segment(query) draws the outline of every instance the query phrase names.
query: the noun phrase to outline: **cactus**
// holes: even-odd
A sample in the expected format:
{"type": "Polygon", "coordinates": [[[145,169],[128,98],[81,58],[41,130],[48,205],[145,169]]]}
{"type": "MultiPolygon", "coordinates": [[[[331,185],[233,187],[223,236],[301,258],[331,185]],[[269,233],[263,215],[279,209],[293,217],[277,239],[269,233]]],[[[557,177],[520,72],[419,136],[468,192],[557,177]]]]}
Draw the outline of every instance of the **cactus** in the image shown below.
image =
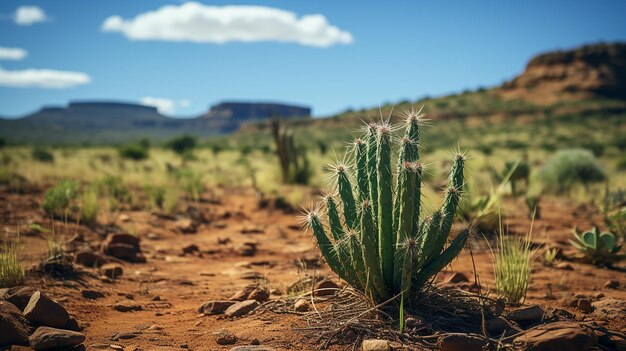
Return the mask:
{"type": "Polygon", "coordinates": [[[623,246],[617,244],[617,240],[615,235],[609,232],[602,232],[601,234],[595,226],[591,231],[579,232],[575,227],[574,232],[574,238],[571,242],[578,250],[584,254],[586,258],[594,264],[610,266],[613,264],[626,258],[625,254],[618,254],[623,246]]]}
{"type": "Polygon", "coordinates": [[[456,153],[443,203],[431,216],[424,218],[421,201],[422,165],[419,161],[419,131],[422,115],[413,111],[406,113],[406,131],[399,144],[397,164],[395,173],[392,167],[393,127],[386,121],[367,125],[365,138],[354,140],[354,167],[339,163],[332,166],[332,172],[340,202],[332,195],[327,195],[323,204],[326,208],[327,226],[322,217],[321,205],[307,213],[305,220],[316,238],[322,253],[332,270],[348,283],[377,302],[399,297],[403,302],[421,292],[422,288],[460,253],[470,232],[464,229],[446,246],[456,210],[464,185],[464,169],[465,155],[456,153]],[[354,185],[351,176],[357,177],[354,185]]]}
{"type": "Polygon", "coordinates": [[[281,170],[282,179],[284,183],[308,184],[310,176],[310,167],[308,159],[304,151],[295,147],[294,136],[286,127],[282,126],[279,118],[273,118],[268,122],[274,139],[276,147],[276,152],[278,157],[281,170]]]}

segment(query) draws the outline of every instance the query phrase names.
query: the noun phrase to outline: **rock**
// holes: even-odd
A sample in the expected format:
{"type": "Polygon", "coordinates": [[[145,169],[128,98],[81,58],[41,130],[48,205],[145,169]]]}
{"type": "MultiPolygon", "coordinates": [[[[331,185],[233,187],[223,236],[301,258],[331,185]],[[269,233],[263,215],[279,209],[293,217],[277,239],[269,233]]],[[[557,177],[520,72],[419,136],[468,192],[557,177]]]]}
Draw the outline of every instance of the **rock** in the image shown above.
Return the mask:
{"type": "Polygon", "coordinates": [[[570,263],[564,262],[560,262],[556,264],[555,267],[556,268],[563,270],[572,271],[574,270],[574,268],[570,263]]]}
{"type": "Polygon", "coordinates": [[[102,256],[94,252],[90,251],[83,251],[76,253],[74,260],[76,264],[79,264],[88,267],[98,267],[107,262],[107,260],[102,256]]]}
{"type": "Polygon", "coordinates": [[[577,302],[577,308],[585,313],[589,313],[593,312],[593,307],[591,301],[587,299],[579,299],[577,302]]]}
{"type": "Polygon", "coordinates": [[[216,342],[220,345],[230,345],[236,343],[239,339],[233,334],[227,330],[221,330],[215,334],[215,338],[216,342]]]}
{"type": "Polygon", "coordinates": [[[260,288],[256,288],[248,295],[247,299],[250,300],[255,300],[262,303],[268,301],[270,296],[269,291],[265,289],[260,288]]]}
{"type": "Polygon", "coordinates": [[[306,312],[308,311],[310,307],[309,302],[305,299],[299,299],[295,302],[294,306],[294,310],[297,312],[306,312]]]}
{"type": "Polygon", "coordinates": [[[78,322],[76,318],[70,315],[70,317],[68,321],[64,327],[61,329],[64,329],[74,331],[81,331],[84,329],[83,328],[78,322]]]}
{"type": "Polygon", "coordinates": [[[65,308],[39,291],[36,291],[31,297],[28,304],[23,311],[25,317],[35,325],[41,325],[56,328],[64,327],[69,320],[69,315],[65,308]]]}
{"type": "Polygon", "coordinates": [[[439,338],[437,343],[439,347],[442,351],[482,351],[487,348],[488,344],[488,340],[481,336],[476,334],[456,333],[452,333],[450,334],[446,334],[439,338]]]}
{"type": "Polygon", "coordinates": [[[553,350],[574,351],[584,351],[597,344],[597,339],[593,332],[588,328],[572,322],[554,322],[556,323],[545,324],[524,332],[512,341],[515,349],[526,349],[536,351],[549,351],[553,350]]]}
{"type": "Polygon", "coordinates": [[[364,340],[362,343],[362,350],[365,351],[390,351],[391,349],[389,341],[385,340],[377,339],[367,339],[369,340],[364,340]]]}
{"type": "Polygon", "coordinates": [[[493,337],[499,337],[503,335],[507,336],[521,331],[521,329],[514,325],[506,319],[502,317],[497,317],[486,321],[486,330],[489,335],[493,337]]]}
{"type": "Polygon", "coordinates": [[[94,300],[99,298],[103,298],[105,295],[101,292],[97,290],[89,289],[84,289],[80,291],[82,296],[83,297],[87,299],[94,300]]]}
{"type": "Polygon", "coordinates": [[[247,301],[238,302],[232,305],[225,310],[225,315],[228,317],[237,317],[245,315],[249,313],[258,307],[259,303],[255,300],[245,300],[247,301]]]}
{"type": "Polygon", "coordinates": [[[122,276],[123,274],[123,269],[121,265],[120,264],[112,263],[103,264],[99,271],[105,276],[112,279],[116,279],[122,276]]]}
{"type": "Polygon", "coordinates": [[[16,287],[18,288],[9,289],[9,293],[6,297],[6,301],[10,302],[21,310],[23,310],[29,302],[31,297],[35,291],[37,290],[31,287],[16,287]]]}
{"type": "Polygon", "coordinates": [[[200,251],[198,245],[192,244],[189,245],[182,248],[183,253],[188,254],[195,253],[193,252],[198,252],[200,251]]]}
{"type": "Polygon", "coordinates": [[[138,304],[122,303],[117,303],[112,307],[116,310],[121,312],[125,312],[138,311],[142,310],[142,306],[138,304]]]}
{"type": "Polygon", "coordinates": [[[447,277],[444,281],[444,284],[456,284],[465,282],[469,282],[469,280],[463,273],[455,272],[447,277]]]}
{"type": "Polygon", "coordinates": [[[602,300],[593,302],[592,306],[594,309],[594,314],[611,319],[623,319],[626,314],[626,301],[608,298],[602,300]]]}
{"type": "Polygon", "coordinates": [[[248,300],[248,296],[256,289],[256,286],[252,285],[245,287],[237,292],[228,299],[231,301],[243,301],[248,300]]]}
{"type": "Polygon", "coordinates": [[[329,280],[322,280],[315,285],[313,295],[316,296],[331,296],[337,294],[340,288],[337,284],[329,280]]]}
{"type": "Polygon", "coordinates": [[[177,231],[178,231],[183,234],[192,234],[197,232],[197,224],[195,223],[190,219],[180,219],[175,222],[174,225],[177,231]]]}
{"type": "Polygon", "coordinates": [[[250,341],[250,345],[260,345],[260,341],[256,338],[254,338],[250,341]]]}
{"type": "Polygon", "coordinates": [[[596,296],[593,296],[597,299],[601,299],[601,298],[605,297],[605,294],[601,292],[598,293],[594,295],[596,296]]]}
{"type": "Polygon", "coordinates": [[[250,346],[239,346],[231,348],[229,351],[277,351],[277,350],[271,347],[265,346],[256,346],[252,345],[250,346]]]}
{"type": "Polygon", "coordinates": [[[205,303],[198,308],[198,313],[202,313],[206,315],[218,314],[222,314],[228,308],[236,303],[235,301],[210,301],[205,303]]]}
{"type": "Polygon", "coordinates": [[[0,301],[0,347],[8,345],[20,345],[25,346],[29,345],[28,338],[28,333],[29,331],[27,325],[28,321],[24,318],[21,311],[14,305],[6,301],[0,301]]]}
{"type": "Polygon", "coordinates": [[[47,327],[40,327],[29,337],[31,347],[37,350],[42,350],[54,348],[67,348],[82,344],[85,340],[85,335],[81,333],[67,330],[58,329],[47,327]]]}
{"type": "Polygon", "coordinates": [[[109,255],[129,262],[138,263],[145,263],[146,259],[141,252],[140,245],[140,239],[129,234],[121,233],[117,233],[113,234],[109,234],[102,244],[102,251],[109,255]]]}
{"type": "Polygon", "coordinates": [[[0,291],[0,300],[5,300],[5,296],[6,298],[9,294],[9,289],[7,288],[1,288],[0,291]]]}
{"type": "Polygon", "coordinates": [[[236,248],[236,251],[239,255],[244,256],[253,256],[256,254],[257,250],[257,246],[255,243],[247,242],[240,245],[236,248]]]}
{"type": "Polygon", "coordinates": [[[620,282],[616,280],[609,280],[604,284],[604,288],[611,289],[616,289],[620,287],[620,282]]]}
{"type": "Polygon", "coordinates": [[[260,280],[264,279],[264,277],[262,273],[255,271],[252,270],[244,272],[239,276],[240,279],[249,280],[260,280]]]}
{"type": "Polygon", "coordinates": [[[544,310],[539,306],[534,305],[529,307],[521,308],[514,310],[507,314],[507,318],[520,324],[523,326],[527,326],[541,322],[544,316],[544,310]]]}
{"type": "Polygon", "coordinates": [[[127,222],[131,221],[131,218],[126,214],[120,214],[119,217],[118,217],[121,222],[127,222]]]}

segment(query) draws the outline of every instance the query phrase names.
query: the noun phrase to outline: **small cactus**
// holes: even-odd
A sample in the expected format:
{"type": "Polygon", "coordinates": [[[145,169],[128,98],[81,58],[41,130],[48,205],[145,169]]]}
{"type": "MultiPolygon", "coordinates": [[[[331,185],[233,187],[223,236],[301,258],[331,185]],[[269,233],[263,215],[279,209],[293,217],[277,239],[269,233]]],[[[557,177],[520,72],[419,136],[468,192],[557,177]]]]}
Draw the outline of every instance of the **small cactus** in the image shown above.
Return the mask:
{"type": "Polygon", "coordinates": [[[276,153],[279,159],[283,183],[308,184],[310,176],[309,162],[304,151],[296,147],[294,140],[294,135],[284,126],[279,118],[273,118],[269,120],[269,124],[276,146],[276,153]]]}
{"type": "Polygon", "coordinates": [[[615,235],[609,232],[602,232],[601,234],[595,226],[591,231],[579,232],[575,227],[574,232],[574,239],[570,242],[581,252],[582,252],[591,263],[609,266],[626,258],[625,254],[618,254],[623,246],[617,244],[617,240],[615,235]]]}
{"type": "Polygon", "coordinates": [[[469,230],[462,230],[450,244],[446,247],[457,206],[464,186],[464,164],[466,157],[460,153],[456,154],[442,206],[427,218],[420,218],[423,213],[421,202],[422,165],[419,161],[419,129],[422,115],[409,111],[406,115],[406,131],[399,143],[396,171],[392,172],[392,126],[386,121],[367,125],[365,137],[354,140],[354,158],[353,167],[339,162],[331,168],[340,202],[332,194],[325,197],[323,205],[326,209],[327,224],[323,221],[320,205],[306,215],[306,221],[317,240],[321,251],[331,269],[352,286],[364,292],[375,301],[381,302],[394,297],[416,296],[432,277],[452,261],[461,251],[469,234],[469,230]],[[355,184],[351,180],[351,176],[357,177],[355,184]]]}

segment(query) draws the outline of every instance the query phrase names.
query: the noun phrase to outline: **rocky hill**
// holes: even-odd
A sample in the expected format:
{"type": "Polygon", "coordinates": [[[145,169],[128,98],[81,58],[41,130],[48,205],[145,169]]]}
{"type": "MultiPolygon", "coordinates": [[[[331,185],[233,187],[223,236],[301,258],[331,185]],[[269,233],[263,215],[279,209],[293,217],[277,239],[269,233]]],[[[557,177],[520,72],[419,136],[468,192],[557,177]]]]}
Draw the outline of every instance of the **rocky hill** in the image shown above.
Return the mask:
{"type": "Polygon", "coordinates": [[[181,134],[188,134],[202,137],[233,132],[245,123],[254,122],[276,116],[287,118],[310,117],[311,112],[310,108],[290,105],[261,103],[231,102],[215,105],[206,114],[193,118],[173,118],[162,115],[153,107],[127,103],[99,101],[87,101],[85,102],[72,102],[66,107],[45,107],[34,113],[18,119],[0,119],[0,137],[11,143],[83,144],[112,144],[121,143],[140,138],[149,138],[158,142],[181,134]]]}
{"type": "Polygon", "coordinates": [[[502,86],[501,93],[503,97],[508,98],[523,99],[537,103],[553,103],[557,101],[597,97],[626,99],[626,44],[622,43],[614,44],[599,44],[583,46],[572,50],[551,52],[539,55],[531,60],[522,74],[502,86]]]}

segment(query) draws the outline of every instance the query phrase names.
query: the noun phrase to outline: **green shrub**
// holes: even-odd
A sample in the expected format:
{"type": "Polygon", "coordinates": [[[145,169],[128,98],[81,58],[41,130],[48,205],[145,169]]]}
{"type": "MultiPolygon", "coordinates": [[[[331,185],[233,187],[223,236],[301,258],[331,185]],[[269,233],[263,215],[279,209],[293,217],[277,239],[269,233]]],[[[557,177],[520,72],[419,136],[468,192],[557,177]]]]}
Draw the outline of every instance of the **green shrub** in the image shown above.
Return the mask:
{"type": "Polygon", "coordinates": [[[618,170],[622,171],[626,170],[626,156],[622,156],[617,162],[617,164],[616,166],[618,170]]]}
{"type": "Polygon", "coordinates": [[[149,158],[149,149],[144,147],[140,144],[129,144],[127,145],[121,146],[118,150],[120,157],[131,160],[138,161],[144,160],[149,158]]]}
{"type": "Polygon", "coordinates": [[[31,155],[34,160],[46,163],[50,163],[54,162],[54,156],[52,153],[45,149],[41,147],[35,147],[32,151],[31,155]]]}
{"type": "Polygon", "coordinates": [[[338,209],[334,196],[326,196],[325,203],[328,222],[327,227],[322,223],[322,216],[319,210],[312,210],[306,216],[306,220],[318,242],[320,250],[333,271],[355,288],[362,291],[376,302],[381,302],[393,297],[401,296],[401,305],[405,298],[414,298],[431,279],[436,274],[453,260],[463,248],[469,232],[464,230],[444,249],[451,229],[457,205],[460,199],[464,181],[463,177],[465,156],[459,153],[455,157],[445,197],[441,208],[427,218],[420,220],[421,210],[421,167],[418,150],[420,114],[407,113],[407,130],[399,145],[395,192],[392,165],[392,126],[385,122],[368,125],[365,141],[358,139],[354,142],[356,162],[353,172],[349,172],[350,167],[342,163],[332,166],[332,174],[337,183],[337,187],[343,211],[338,209]],[[354,189],[349,173],[354,173],[357,185],[354,189]],[[331,237],[327,236],[326,227],[330,232],[331,237]]]}
{"type": "Polygon", "coordinates": [[[0,288],[8,288],[19,285],[24,281],[25,275],[25,270],[19,258],[19,253],[18,244],[13,242],[5,242],[0,249],[0,288]]]}
{"type": "Polygon", "coordinates": [[[204,178],[203,174],[196,172],[191,169],[187,168],[181,168],[177,169],[174,175],[177,183],[182,190],[186,193],[188,198],[193,201],[197,201],[200,200],[201,194],[205,190],[203,178],[204,178]]]}
{"type": "Polygon", "coordinates": [[[119,203],[123,203],[127,204],[132,201],[132,196],[128,188],[124,183],[122,178],[117,176],[105,176],[92,184],[101,196],[109,197],[119,203]]]}
{"type": "Polygon", "coordinates": [[[180,156],[190,153],[197,145],[197,140],[195,137],[184,135],[175,138],[169,141],[165,146],[170,149],[180,156]]]}
{"type": "Polygon", "coordinates": [[[602,167],[597,161],[594,156],[590,151],[582,149],[571,149],[560,151],[553,155],[542,168],[539,173],[539,179],[544,183],[544,191],[552,193],[563,193],[568,191],[577,184],[581,184],[587,186],[590,184],[603,181],[607,179],[607,175],[602,167]]]}
{"type": "Polygon", "coordinates": [[[57,185],[45,192],[42,208],[48,215],[59,217],[66,217],[72,203],[72,200],[76,198],[78,186],[77,182],[64,180],[57,185]]]}
{"type": "Polygon", "coordinates": [[[492,254],[497,292],[510,303],[520,303],[525,299],[532,272],[532,262],[536,256],[536,252],[531,245],[532,226],[527,235],[524,237],[516,235],[506,235],[500,226],[496,251],[492,250],[492,254]]]}
{"type": "Polygon", "coordinates": [[[81,222],[88,225],[93,225],[97,223],[97,219],[99,210],[99,205],[98,201],[99,197],[99,192],[94,186],[90,186],[82,193],[81,200],[81,222]]]}

